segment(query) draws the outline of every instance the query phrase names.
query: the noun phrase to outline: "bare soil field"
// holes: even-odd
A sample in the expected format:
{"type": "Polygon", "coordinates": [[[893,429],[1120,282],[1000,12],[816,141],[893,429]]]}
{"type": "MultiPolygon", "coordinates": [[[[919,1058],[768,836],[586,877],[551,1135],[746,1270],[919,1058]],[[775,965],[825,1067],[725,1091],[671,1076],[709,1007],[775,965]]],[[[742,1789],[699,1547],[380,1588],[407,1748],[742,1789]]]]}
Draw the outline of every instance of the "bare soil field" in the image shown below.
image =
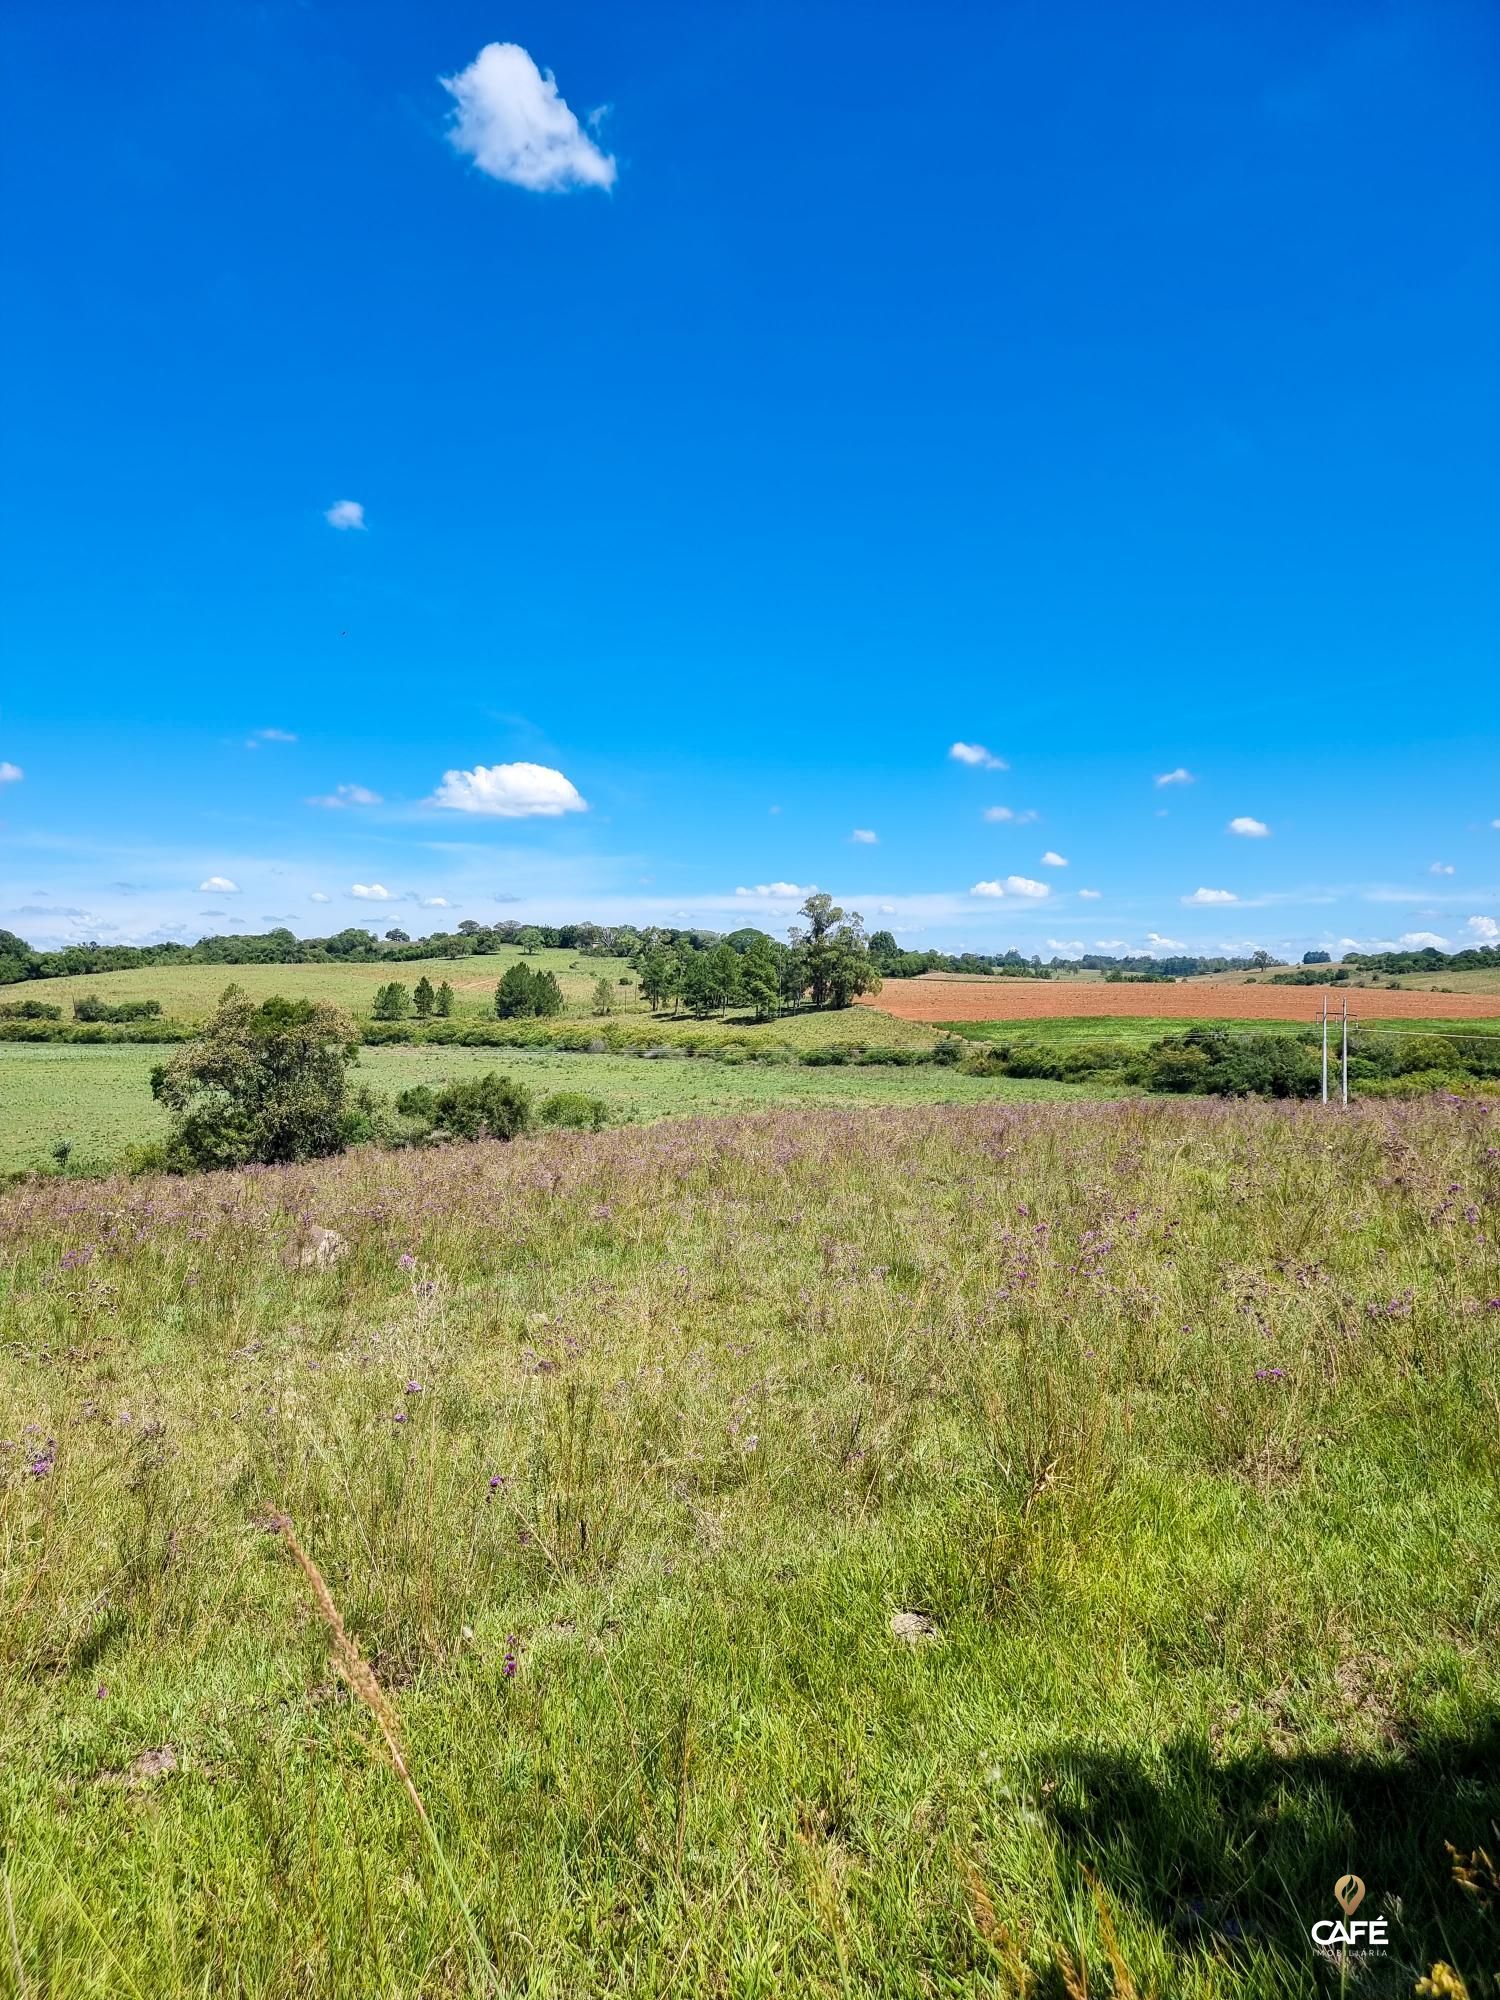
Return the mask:
{"type": "MultiPolygon", "coordinates": [[[[1111,984],[1102,981],[923,979],[888,980],[879,996],[859,1002],[909,1021],[928,1023],[991,1020],[1032,1020],[1071,1017],[1169,1017],[1187,1019],[1264,1020],[1309,1023],[1317,1016],[1325,988],[1260,986],[1218,986],[1203,982],[1111,984]]],[[[1500,1019],[1500,993],[1435,995],[1430,992],[1365,988],[1349,993],[1352,1015],[1360,1019],[1500,1019]]],[[[1333,1012],[1347,988],[1326,988],[1333,1012]]]]}

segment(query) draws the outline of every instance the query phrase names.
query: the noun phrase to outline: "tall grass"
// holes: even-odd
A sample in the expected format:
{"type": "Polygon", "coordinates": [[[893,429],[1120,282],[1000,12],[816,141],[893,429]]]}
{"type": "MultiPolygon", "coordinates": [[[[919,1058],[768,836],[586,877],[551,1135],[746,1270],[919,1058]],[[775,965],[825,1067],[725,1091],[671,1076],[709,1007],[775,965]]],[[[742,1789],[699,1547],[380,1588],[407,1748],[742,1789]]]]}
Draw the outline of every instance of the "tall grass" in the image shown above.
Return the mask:
{"type": "Polygon", "coordinates": [[[1404,1992],[1441,1959],[1479,1990],[1500,1959],[1492,1890],[1454,1879],[1499,1819],[1500,1143],[1485,1103],[1357,1110],[1134,1104],[775,1113],[174,1182],[36,1183],[0,1195],[0,1873],[7,1903],[0,1980],[27,1994],[953,1994],[1404,1992]],[[1359,1873],[1393,1940],[1368,1966],[1325,1966],[1307,1938],[1342,1872],[1359,1873]],[[311,1223],[340,1231],[348,1252],[326,1270],[291,1270],[283,1253],[311,1223]]]}

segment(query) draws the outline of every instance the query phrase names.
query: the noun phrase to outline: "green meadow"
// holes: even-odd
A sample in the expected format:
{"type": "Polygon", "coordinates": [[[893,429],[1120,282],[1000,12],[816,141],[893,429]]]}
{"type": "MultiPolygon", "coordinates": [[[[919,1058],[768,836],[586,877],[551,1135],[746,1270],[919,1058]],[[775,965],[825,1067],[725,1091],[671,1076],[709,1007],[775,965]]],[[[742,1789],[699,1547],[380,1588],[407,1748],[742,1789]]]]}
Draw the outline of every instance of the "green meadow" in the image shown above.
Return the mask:
{"type": "MultiPolygon", "coordinates": [[[[1500,1186],[1489,1106],[1433,1101],[1352,1109],[1216,1102],[994,1102],[785,1109],[179,1179],[29,1180],[0,1193],[0,1989],[36,2000],[633,1996],[1262,2000],[1405,1996],[1439,1959],[1485,1994],[1500,1959],[1493,1827],[1500,1818],[1500,1186]],[[1388,1936],[1369,1960],[1318,1956],[1309,1934],[1352,1872],[1388,1936]]],[[[662,1075],[737,1089],[740,1073],[626,1062],[642,1090],[662,1075]]]]}
{"type": "MultiPolygon", "coordinates": [[[[605,1101],[611,1122],[645,1121],[676,1116],[722,1115],[783,1105],[967,1103],[1077,1098],[1091,1093],[1081,1086],[1036,1080],[975,1078],[933,1065],[805,1067],[795,1063],[735,1064],[676,1055],[659,1060],[520,1048],[468,1048],[396,1044],[362,1049],[351,1079],[392,1095],[417,1083],[435,1084],[494,1071],[512,1076],[541,1098],[558,1091],[580,1091],[605,1101]]],[[[0,1172],[51,1168],[56,1144],[68,1143],[72,1170],[99,1171],[118,1161],[127,1146],[164,1137],[169,1121],[150,1093],[149,1073],[171,1050],[147,1045],[0,1044],[0,1172]]],[[[830,1020],[824,1015],[774,1024],[796,1048],[817,1045],[809,1029],[830,1020]]],[[[670,1024],[664,1024],[660,1042],[670,1046],[670,1024]]]]}

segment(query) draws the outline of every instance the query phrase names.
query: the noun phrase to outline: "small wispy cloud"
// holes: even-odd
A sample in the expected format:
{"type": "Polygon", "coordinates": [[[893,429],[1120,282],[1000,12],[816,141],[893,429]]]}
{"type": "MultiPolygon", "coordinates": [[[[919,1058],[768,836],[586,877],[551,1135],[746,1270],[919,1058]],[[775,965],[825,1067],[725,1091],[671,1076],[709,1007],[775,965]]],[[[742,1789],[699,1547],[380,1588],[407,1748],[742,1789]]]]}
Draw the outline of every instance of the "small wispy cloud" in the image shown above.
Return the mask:
{"type": "Polygon", "coordinates": [[[1061,940],[1050,938],[1045,941],[1049,948],[1059,954],[1076,954],[1083,951],[1084,945],[1083,940],[1061,940]]]}
{"type": "Polygon", "coordinates": [[[1455,874],[1455,868],[1453,864],[1436,861],[1430,865],[1428,872],[1433,875],[1450,877],[1455,874]]]}
{"type": "Polygon", "coordinates": [[[212,875],[198,884],[199,893],[231,894],[240,893],[238,884],[226,877],[218,875],[212,875]]]}
{"type": "Polygon", "coordinates": [[[1041,857],[1041,864],[1054,868],[1066,868],[1069,864],[1067,859],[1053,850],[1047,850],[1041,857]]]}
{"type": "Polygon", "coordinates": [[[1154,948],[1160,949],[1173,950],[1182,948],[1182,941],[1178,940],[1152,932],[1147,932],[1147,943],[1154,948]]]}
{"type": "Polygon", "coordinates": [[[357,899],[383,901],[391,899],[391,892],[383,885],[377,882],[372,884],[351,884],[350,894],[357,899]]]}
{"type": "Polygon", "coordinates": [[[1184,767],[1180,766],[1172,770],[1155,776],[1154,782],[1157,788],[1192,784],[1196,782],[1195,775],[1184,767]]]}
{"type": "Polygon", "coordinates": [[[316,891],[309,892],[309,900],[316,904],[327,904],[331,899],[326,892],[316,891]]]}
{"type": "Polygon", "coordinates": [[[348,499],[342,499],[337,501],[325,511],[325,519],[330,526],[338,530],[362,530],[366,528],[365,511],[362,503],[348,499]]]}
{"type": "Polygon", "coordinates": [[[1039,819],[1039,813],[1033,809],[1017,810],[1005,805],[999,805],[985,808],[981,817],[987,822],[994,824],[1013,824],[1018,826],[1034,823],[1039,819]]]}
{"type": "Polygon", "coordinates": [[[286,744],[294,744],[299,740],[295,733],[278,728],[269,727],[255,730],[247,741],[247,747],[253,748],[263,743],[286,744]]]}
{"type": "Polygon", "coordinates": [[[873,845],[878,843],[878,834],[872,830],[856,828],[850,835],[851,842],[858,844],[873,845]]]}
{"type": "Polygon", "coordinates": [[[1103,893],[1094,888],[1081,888],[1076,892],[1080,898],[1086,900],[1099,900],[1103,893]]]}
{"type": "Polygon", "coordinates": [[[1270,828],[1266,823],[1249,816],[1239,816],[1229,820],[1227,830],[1233,835],[1249,838],[1264,838],[1269,836],[1270,828]]]}
{"type": "Polygon", "coordinates": [[[9,761],[0,761],[0,784],[14,783],[21,782],[25,776],[21,766],[9,761]]]}
{"type": "Polygon", "coordinates": [[[1126,940],[1115,938],[1099,939],[1094,940],[1095,949],[1108,951],[1121,949],[1125,946],[1126,940]]]}
{"type": "Polygon", "coordinates": [[[957,741],[952,744],[948,753],[950,759],[970,767],[996,771],[1009,769],[1008,765],[1004,759],[992,753],[983,745],[957,741]]]}
{"type": "Polygon", "coordinates": [[[446,909],[452,907],[449,899],[441,896],[431,896],[420,899],[421,907],[428,908],[446,909]]]}
{"type": "Polygon", "coordinates": [[[782,898],[789,897],[804,898],[816,892],[816,885],[802,885],[783,881],[750,886],[736,886],[734,893],[739,898],[782,898]]]}
{"type": "Polygon", "coordinates": [[[1235,893],[1228,890],[1219,888],[1200,887],[1190,894],[1183,896],[1180,900],[1185,906],[1200,906],[1231,905],[1237,903],[1239,899],[1235,893]]]}
{"type": "Polygon", "coordinates": [[[560,192],[589,187],[609,189],[617,178],[616,162],[585,134],[574,112],[560,94],[551,71],[542,72],[528,52],[516,43],[490,43],[457,75],[439,79],[456,103],[449,134],[450,143],[489,177],[536,192],[560,192]]]}
{"type": "Polygon", "coordinates": [[[381,794],[357,784],[347,783],[337,785],[333,793],[309,797],[305,803],[311,806],[332,810],[375,806],[383,803],[381,794]]]}
{"type": "Polygon", "coordinates": [[[447,770],[428,805],[483,816],[508,818],[551,817],[588,810],[587,803],[561,771],[529,762],[518,762],[466,770],[447,770]]]}

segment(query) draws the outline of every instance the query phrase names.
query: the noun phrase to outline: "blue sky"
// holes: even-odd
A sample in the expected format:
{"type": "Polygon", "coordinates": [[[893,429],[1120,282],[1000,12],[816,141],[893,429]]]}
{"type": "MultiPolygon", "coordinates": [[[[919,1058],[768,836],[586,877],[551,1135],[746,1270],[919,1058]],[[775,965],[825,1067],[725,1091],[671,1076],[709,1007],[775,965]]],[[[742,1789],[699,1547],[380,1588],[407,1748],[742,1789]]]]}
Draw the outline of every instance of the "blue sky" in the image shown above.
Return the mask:
{"type": "Polygon", "coordinates": [[[0,922],[42,943],[367,922],[412,930],[510,916],[781,926],[810,883],[919,945],[1233,949],[1500,936],[1500,723],[1496,722],[1498,17],[1482,2],[1235,4],[755,5],[47,4],[23,0],[10,13],[3,165],[10,194],[0,753],[0,922]]]}

